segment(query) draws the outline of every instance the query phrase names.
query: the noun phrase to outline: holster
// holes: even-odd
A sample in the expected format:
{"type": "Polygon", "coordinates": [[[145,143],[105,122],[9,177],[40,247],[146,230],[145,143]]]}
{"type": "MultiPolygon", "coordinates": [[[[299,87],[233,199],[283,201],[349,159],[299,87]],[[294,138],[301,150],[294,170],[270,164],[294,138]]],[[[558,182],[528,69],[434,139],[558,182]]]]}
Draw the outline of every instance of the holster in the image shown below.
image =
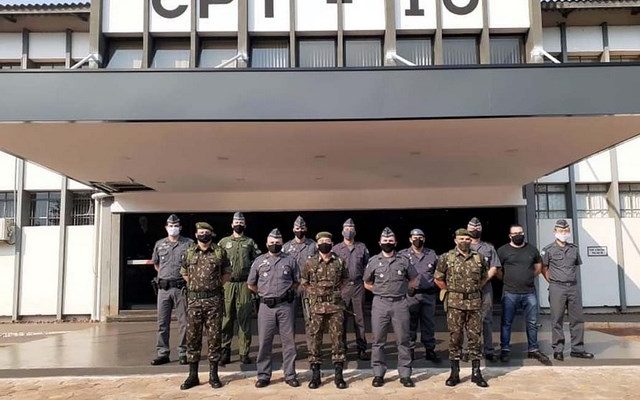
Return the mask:
{"type": "Polygon", "coordinates": [[[155,296],[158,296],[159,285],[158,284],[158,278],[156,277],[157,278],[153,278],[150,283],[151,283],[152,288],[154,292],[155,296]]]}

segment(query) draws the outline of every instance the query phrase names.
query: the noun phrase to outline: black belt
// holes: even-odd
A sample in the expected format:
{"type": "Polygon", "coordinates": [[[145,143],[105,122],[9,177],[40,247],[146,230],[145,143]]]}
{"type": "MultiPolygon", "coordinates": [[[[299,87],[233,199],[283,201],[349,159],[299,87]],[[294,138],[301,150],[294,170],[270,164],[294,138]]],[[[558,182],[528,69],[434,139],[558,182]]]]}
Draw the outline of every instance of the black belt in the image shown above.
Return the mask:
{"type": "Polygon", "coordinates": [[[449,291],[448,293],[449,299],[464,300],[470,300],[481,299],[482,297],[481,291],[468,293],[454,292],[449,291]]]}
{"type": "Polygon", "coordinates": [[[160,279],[159,277],[158,282],[158,288],[165,290],[167,290],[171,288],[175,288],[182,289],[186,284],[185,280],[181,278],[177,279],[168,280],[166,279],[160,279]]]}
{"type": "Polygon", "coordinates": [[[405,296],[391,296],[375,295],[383,299],[391,301],[397,301],[404,300],[405,298],[405,296]]]}
{"type": "Polygon", "coordinates": [[[246,282],[247,282],[248,276],[240,278],[231,278],[230,277],[229,282],[233,283],[246,282]]]}
{"type": "Polygon", "coordinates": [[[270,308],[272,308],[279,304],[287,302],[288,303],[292,303],[295,297],[295,294],[293,290],[288,290],[283,296],[279,297],[271,297],[267,298],[263,297],[260,297],[260,302],[266,305],[270,308]]]}
{"type": "Polygon", "coordinates": [[[438,290],[435,288],[429,288],[427,289],[416,289],[415,292],[417,294],[436,294],[438,290]]]}

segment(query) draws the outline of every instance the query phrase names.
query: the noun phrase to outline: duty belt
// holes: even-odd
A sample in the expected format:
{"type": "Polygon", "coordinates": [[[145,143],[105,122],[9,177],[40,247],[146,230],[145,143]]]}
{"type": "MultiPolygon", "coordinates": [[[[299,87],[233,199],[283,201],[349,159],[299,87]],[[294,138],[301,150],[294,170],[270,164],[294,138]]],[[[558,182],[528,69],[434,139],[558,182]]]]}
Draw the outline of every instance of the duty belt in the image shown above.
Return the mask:
{"type": "Polygon", "coordinates": [[[480,292],[463,293],[459,292],[455,292],[449,291],[448,293],[449,299],[464,300],[471,300],[480,299],[482,296],[480,292]]]}
{"type": "Polygon", "coordinates": [[[216,291],[188,291],[188,298],[192,300],[212,298],[217,296],[222,295],[222,291],[218,290],[214,290],[216,291]]]}

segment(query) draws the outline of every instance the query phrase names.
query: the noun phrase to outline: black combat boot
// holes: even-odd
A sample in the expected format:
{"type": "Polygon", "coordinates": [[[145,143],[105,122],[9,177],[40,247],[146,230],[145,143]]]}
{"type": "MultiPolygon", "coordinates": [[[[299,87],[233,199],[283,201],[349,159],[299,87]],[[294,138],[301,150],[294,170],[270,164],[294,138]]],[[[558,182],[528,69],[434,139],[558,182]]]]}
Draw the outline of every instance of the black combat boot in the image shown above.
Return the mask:
{"type": "Polygon", "coordinates": [[[488,387],[488,384],[483,377],[481,373],[480,366],[480,360],[473,360],[472,363],[472,372],[471,381],[475,383],[476,383],[477,386],[485,388],[488,387]]]}
{"type": "Polygon", "coordinates": [[[218,363],[216,362],[210,362],[209,383],[210,384],[212,388],[221,388],[222,384],[219,378],[218,373],[218,363]]]}
{"type": "Polygon", "coordinates": [[[189,373],[188,377],[180,387],[181,390],[186,390],[199,385],[200,384],[198,376],[198,368],[199,364],[198,362],[194,362],[189,364],[189,373]]]}
{"type": "Polygon", "coordinates": [[[311,364],[312,376],[312,377],[308,385],[309,389],[317,389],[321,384],[321,379],[320,364],[311,364]]]}
{"type": "Polygon", "coordinates": [[[340,389],[344,389],[347,388],[347,384],[343,377],[343,364],[342,362],[338,362],[334,364],[335,368],[335,372],[334,381],[336,388],[340,389]]]}
{"type": "Polygon", "coordinates": [[[230,362],[230,348],[223,347],[221,351],[220,360],[219,365],[223,367],[227,364],[231,363],[230,362]]]}
{"type": "Polygon", "coordinates": [[[460,383],[460,378],[459,374],[460,368],[460,361],[458,360],[452,360],[450,361],[451,367],[451,372],[449,377],[446,381],[446,386],[448,386],[452,387],[460,383]]]}

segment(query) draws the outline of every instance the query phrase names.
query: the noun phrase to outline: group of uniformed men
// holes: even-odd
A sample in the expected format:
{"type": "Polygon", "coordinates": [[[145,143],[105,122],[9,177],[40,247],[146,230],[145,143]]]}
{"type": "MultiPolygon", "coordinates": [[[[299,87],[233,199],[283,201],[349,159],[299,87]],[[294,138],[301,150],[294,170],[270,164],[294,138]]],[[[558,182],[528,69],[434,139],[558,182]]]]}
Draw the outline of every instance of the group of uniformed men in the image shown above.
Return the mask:
{"type": "Polygon", "coordinates": [[[523,309],[527,327],[528,356],[548,366],[551,360],[537,348],[538,306],[534,279],[541,273],[549,283],[554,358],[562,362],[564,349],[563,317],[566,309],[569,313],[572,357],[593,358],[584,348],[584,327],[577,269],[581,262],[577,246],[569,242],[570,228],[566,220],[557,220],[554,230],[556,240],[541,251],[525,241],[522,225],[512,225],[509,232],[510,242],[496,251],[492,245],[481,240],[482,224],[476,217],[454,234],[455,248],[440,256],[425,246],[425,233],[420,229],[411,229],[408,248],[397,252],[396,234],[386,227],[379,236],[380,253],[370,257],[365,244],[355,241],[356,229],[352,218],[344,222],[341,242],[335,245],[330,232],[318,232],[314,241],[308,238],[305,221],[299,216],[293,224],[294,239],[284,244],[279,229],[272,229],[266,240],[267,253],[262,255],[255,241],[243,234],[247,223],[242,213],[235,212],[231,226],[233,233],[214,244],[214,228],[204,221],[196,224],[196,243],[180,235],[180,219],[172,213],[166,222],[167,237],[156,242],[152,258],[158,274],[155,284],[158,291],[158,322],[157,355],[151,365],[169,363],[169,330],[171,311],[175,309],[180,328],[179,362],[189,365],[189,375],[180,388],[186,390],[199,384],[198,373],[203,331],[207,338],[210,370],[209,383],[214,388],[222,387],[217,366],[230,363],[230,347],[236,324],[240,361],[250,365],[251,321],[255,299],[259,304],[257,315],[258,323],[257,388],[269,386],[272,372],[272,346],[276,332],[281,338],[285,382],[292,387],[300,386],[295,369],[296,349],[294,337],[295,306],[299,301],[303,307],[311,376],[308,387],[314,389],[320,387],[323,333],[329,333],[331,340],[331,360],[335,368],[334,383],[339,390],[347,387],[343,372],[346,355],[346,328],[349,317],[354,319],[358,359],[368,360],[364,321],[364,289],[372,291],[371,323],[372,329],[371,362],[374,388],[382,386],[387,368],[385,349],[388,330],[392,327],[396,337],[400,383],[407,388],[415,386],[411,376],[418,330],[425,349],[425,358],[435,363],[442,362],[435,350],[435,298],[439,292],[447,314],[451,373],[445,384],[452,387],[460,382],[460,360],[464,358],[463,343],[466,334],[468,357],[472,363],[471,381],[482,387],[489,386],[479,370],[481,357],[496,362],[492,339],[492,277],[502,278],[504,285],[500,361],[509,361],[511,326],[518,307],[523,309]]]}

